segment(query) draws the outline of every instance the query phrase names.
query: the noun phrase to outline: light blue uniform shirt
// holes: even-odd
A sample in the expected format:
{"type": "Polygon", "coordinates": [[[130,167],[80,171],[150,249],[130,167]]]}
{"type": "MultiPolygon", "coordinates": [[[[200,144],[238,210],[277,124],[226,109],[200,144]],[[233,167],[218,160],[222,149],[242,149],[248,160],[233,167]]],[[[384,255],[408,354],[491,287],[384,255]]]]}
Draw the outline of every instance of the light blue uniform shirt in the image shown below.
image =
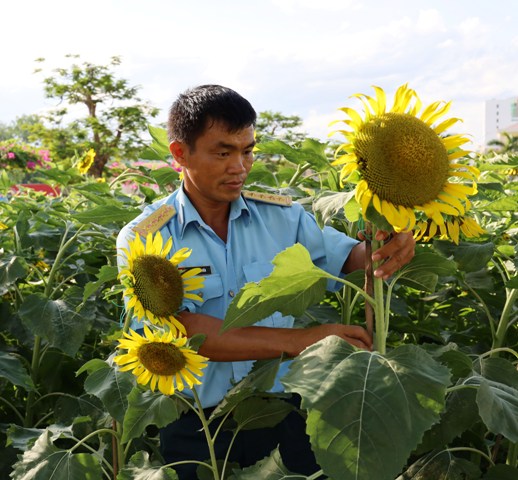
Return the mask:
{"type": "MultiPolygon", "coordinates": [[[[273,269],[272,260],[277,254],[296,243],[300,243],[307,248],[315,265],[335,276],[341,276],[341,268],[350,251],[359,242],[330,227],[320,228],[312,215],[306,212],[300,204],[294,202],[289,208],[241,198],[231,203],[226,243],[204,222],[181,187],[168,197],[160,200],[145,208],[144,212],[123,228],[118,236],[117,245],[120,265],[124,263],[120,248],[126,248],[135,235],[132,228],[164,204],[172,205],[177,213],[160,231],[165,243],[169,237],[173,237],[173,248],[170,255],[179,249],[185,247],[192,249],[192,255],[178,266],[183,267],[210,267],[210,274],[204,274],[205,279],[204,286],[200,294],[203,298],[203,303],[186,299],[182,307],[191,312],[201,313],[224,319],[228,307],[233,298],[247,282],[256,282],[269,275],[273,269]]],[[[209,362],[202,378],[202,385],[195,387],[204,407],[216,406],[232,386],[246,376],[253,365],[253,361],[209,362]]],[[[260,326],[292,328],[294,319],[290,316],[283,316],[279,312],[255,324],[260,326]]],[[[287,372],[289,362],[284,362],[281,366],[273,391],[284,391],[279,379],[287,372]]],[[[329,281],[327,287],[332,291],[339,289],[342,283],[329,281]]],[[[142,324],[133,321],[132,329],[142,328],[142,324]]]]}

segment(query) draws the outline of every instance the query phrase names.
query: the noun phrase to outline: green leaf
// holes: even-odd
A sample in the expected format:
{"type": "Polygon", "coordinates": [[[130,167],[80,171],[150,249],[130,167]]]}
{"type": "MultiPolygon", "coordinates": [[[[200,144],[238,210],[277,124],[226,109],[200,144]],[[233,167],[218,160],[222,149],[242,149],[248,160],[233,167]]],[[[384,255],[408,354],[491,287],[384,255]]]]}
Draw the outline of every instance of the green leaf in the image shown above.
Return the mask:
{"type": "Polygon", "coordinates": [[[102,286],[106,283],[111,282],[117,280],[118,272],[118,267],[110,265],[103,265],[99,271],[96,275],[98,280],[91,282],[89,282],[85,285],[83,293],[83,301],[85,301],[92,295],[102,286]]]}
{"type": "Polygon", "coordinates": [[[482,476],[483,480],[516,480],[518,477],[518,468],[513,467],[509,465],[501,464],[496,464],[498,465],[491,466],[483,477],[482,476]]]}
{"type": "Polygon", "coordinates": [[[0,377],[6,378],[10,382],[15,385],[23,387],[26,390],[34,390],[34,385],[32,379],[20,359],[10,353],[0,352],[0,377]]]}
{"type": "Polygon", "coordinates": [[[50,300],[41,293],[38,293],[27,296],[19,308],[19,314],[23,322],[34,334],[42,337],[48,341],[50,345],[59,349],[73,357],[79,349],[92,322],[92,318],[87,317],[76,311],[74,307],[68,304],[64,299],[50,300]]]}
{"type": "Polygon", "coordinates": [[[425,432],[423,440],[414,453],[418,455],[425,452],[435,449],[440,449],[447,445],[468,430],[475,424],[480,421],[476,399],[476,391],[472,389],[465,389],[453,393],[448,396],[445,409],[438,424],[433,425],[431,429],[425,432]]]}
{"type": "Polygon", "coordinates": [[[106,367],[96,370],[87,377],[84,386],[86,392],[99,398],[103,403],[106,409],[115,420],[122,423],[128,406],[128,396],[135,384],[135,380],[133,374],[126,372],[121,372],[118,368],[110,366],[106,364],[106,367]]]}
{"type": "Polygon", "coordinates": [[[294,410],[294,406],[287,402],[278,398],[272,398],[268,399],[256,397],[250,397],[238,404],[234,411],[233,416],[238,425],[238,430],[248,430],[260,428],[269,428],[273,427],[283,420],[288,414],[294,410]]]}
{"type": "Polygon", "coordinates": [[[149,171],[148,175],[154,179],[156,183],[160,186],[168,186],[172,184],[179,179],[179,173],[171,167],[167,166],[159,168],[149,171]]]}
{"type": "Polygon", "coordinates": [[[147,426],[154,425],[161,428],[178,419],[184,408],[179,408],[178,402],[173,397],[169,397],[160,393],[153,392],[149,390],[143,391],[136,387],[130,393],[127,398],[128,404],[127,410],[124,416],[122,443],[126,443],[130,440],[138,437],[144,433],[147,426]]]}
{"type": "Polygon", "coordinates": [[[477,465],[464,459],[453,456],[450,452],[446,451],[437,452],[435,451],[419,459],[406,470],[403,475],[397,477],[396,480],[457,480],[476,479],[480,478],[480,470],[477,465]]]}
{"type": "Polygon", "coordinates": [[[41,435],[32,448],[24,453],[22,458],[15,464],[11,476],[17,480],[97,480],[102,478],[102,471],[98,460],[94,455],[85,453],[73,454],[65,450],[61,450],[54,446],[50,440],[50,432],[47,431],[41,435]]]}
{"type": "Polygon", "coordinates": [[[313,210],[321,215],[322,221],[325,224],[331,221],[336,216],[343,211],[344,207],[354,196],[354,192],[331,192],[325,191],[313,204],[313,210]]]}
{"type": "Polygon", "coordinates": [[[477,271],[485,267],[490,260],[494,252],[495,247],[492,242],[477,244],[473,243],[461,242],[457,245],[448,241],[436,240],[433,243],[435,249],[445,257],[453,257],[453,259],[457,264],[459,269],[465,272],[472,272],[477,271]]]}
{"type": "Polygon", "coordinates": [[[300,393],[303,407],[308,409],[307,429],[316,458],[327,476],[344,480],[363,478],[372,478],[378,480],[392,480],[404,465],[410,454],[420,442],[425,431],[438,421],[440,413],[444,407],[446,387],[450,380],[449,372],[422,349],[413,345],[402,345],[384,356],[376,352],[359,351],[338,337],[330,336],[307,348],[300,356],[293,360],[289,373],[281,380],[287,391],[300,393]]]}
{"type": "Polygon", "coordinates": [[[351,198],[344,206],[344,212],[345,216],[349,222],[357,222],[360,218],[360,209],[361,211],[360,205],[356,200],[355,198],[351,198]]]}
{"type": "Polygon", "coordinates": [[[143,451],[139,451],[132,456],[128,465],[121,469],[119,475],[117,476],[117,480],[178,480],[178,477],[175,471],[171,468],[164,467],[160,465],[155,465],[150,462],[148,453],[143,451]]]}
{"type": "Polygon", "coordinates": [[[287,469],[283,464],[279,450],[275,449],[270,456],[265,458],[254,465],[246,468],[240,471],[236,470],[233,471],[233,478],[236,480],[303,480],[307,478],[307,477],[303,475],[294,474],[287,469]]]}
{"type": "Polygon", "coordinates": [[[448,276],[453,275],[457,272],[457,267],[454,261],[449,260],[433,252],[416,249],[415,255],[411,262],[403,267],[398,274],[398,279],[404,284],[420,291],[434,292],[440,276],[448,276]]]}
{"type": "Polygon", "coordinates": [[[71,216],[80,223],[87,224],[92,223],[102,225],[113,223],[126,223],[132,220],[141,213],[141,209],[135,208],[125,207],[112,205],[96,206],[88,211],[72,214],[71,216]]]}
{"type": "Polygon", "coordinates": [[[516,275],[513,277],[505,284],[506,288],[515,289],[517,289],[518,287],[518,275],[516,275]]]}
{"type": "Polygon", "coordinates": [[[502,383],[481,379],[480,386],[477,393],[477,402],[481,418],[490,431],[496,434],[501,434],[505,437],[513,442],[518,442],[518,390],[502,383]]]}
{"type": "Polygon", "coordinates": [[[247,398],[259,392],[265,392],[269,390],[273,387],[278,370],[282,359],[256,361],[251,371],[236,385],[232,389],[228,391],[224,398],[216,407],[212,413],[210,418],[211,420],[228,412],[247,398]]]}
{"type": "Polygon", "coordinates": [[[271,274],[257,283],[253,282],[247,283],[231,303],[228,309],[221,331],[225,331],[232,328],[252,325],[258,321],[278,311],[286,315],[301,315],[307,307],[316,303],[324,297],[326,288],[326,280],[330,275],[314,265],[307,250],[300,244],[296,244],[278,254],[273,260],[274,268],[271,274]]]}
{"type": "Polygon", "coordinates": [[[510,196],[505,196],[484,206],[484,210],[491,212],[515,212],[518,208],[518,195],[508,195],[510,196]]]}
{"type": "Polygon", "coordinates": [[[99,358],[93,358],[81,366],[76,373],[76,376],[78,376],[82,373],[86,372],[90,374],[100,369],[108,368],[109,366],[105,361],[99,358]]]}
{"type": "Polygon", "coordinates": [[[257,143],[257,153],[271,155],[282,155],[289,161],[299,165],[306,163],[310,164],[318,170],[321,170],[330,168],[330,164],[325,153],[325,149],[326,145],[314,139],[306,138],[302,143],[300,148],[293,148],[286,143],[280,140],[275,140],[257,143]]]}
{"type": "Polygon", "coordinates": [[[27,277],[28,267],[24,258],[13,255],[0,259],[0,296],[3,295],[9,291],[9,287],[19,279],[27,277]]]}

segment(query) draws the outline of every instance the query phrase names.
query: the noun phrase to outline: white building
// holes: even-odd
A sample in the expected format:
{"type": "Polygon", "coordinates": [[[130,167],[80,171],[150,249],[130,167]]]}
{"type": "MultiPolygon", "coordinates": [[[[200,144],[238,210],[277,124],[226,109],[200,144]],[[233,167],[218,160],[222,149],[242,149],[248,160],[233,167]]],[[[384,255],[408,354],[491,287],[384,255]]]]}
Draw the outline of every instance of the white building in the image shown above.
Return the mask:
{"type": "Polygon", "coordinates": [[[485,112],[485,144],[494,139],[499,140],[501,133],[506,132],[514,134],[518,134],[518,96],[514,96],[506,99],[494,99],[486,101],[485,112]]]}

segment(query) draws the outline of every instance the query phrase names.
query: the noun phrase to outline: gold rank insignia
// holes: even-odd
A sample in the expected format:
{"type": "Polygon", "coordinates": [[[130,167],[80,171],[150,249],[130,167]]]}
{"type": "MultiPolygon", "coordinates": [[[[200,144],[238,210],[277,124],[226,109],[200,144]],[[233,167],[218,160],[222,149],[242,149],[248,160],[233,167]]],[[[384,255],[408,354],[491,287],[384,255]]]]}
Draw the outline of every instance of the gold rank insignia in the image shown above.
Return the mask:
{"type": "Polygon", "coordinates": [[[286,196],[267,193],[254,191],[243,191],[242,194],[244,198],[275,205],[288,206],[292,206],[292,199],[290,196],[286,196]]]}
{"type": "Polygon", "coordinates": [[[170,205],[163,205],[132,228],[132,230],[139,234],[141,236],[146,237],[150,233],[155,233],[160,229],[172,218],[176,215],[176,211],[174,207],[170,205]]]}

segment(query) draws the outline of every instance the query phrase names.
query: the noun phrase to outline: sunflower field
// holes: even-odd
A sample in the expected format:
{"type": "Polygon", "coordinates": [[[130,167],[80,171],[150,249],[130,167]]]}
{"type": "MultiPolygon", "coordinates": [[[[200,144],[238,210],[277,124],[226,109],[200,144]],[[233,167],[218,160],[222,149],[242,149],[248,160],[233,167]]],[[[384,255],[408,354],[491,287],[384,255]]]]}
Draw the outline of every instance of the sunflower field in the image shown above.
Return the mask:
{"type": "MultiPolygon", "coordinates": [[[[448,109],[441,103],[424,108],[406,85],[397,92],[393,108],[387,112],[384,94],[358,96],[364,106],[365,118],[350,108],[343,107],[345,144],[307,139],[292,145],[275,138],[260,138],[246,190],[289,195],[314,214],[321,226],[329,224],[355,238],[361,231],[368,239],[376,229],[413,230],[418,241],[414,259],[388,280],[373,279],[368,269],[345,276],[340,292],[325,292],[328,274],[313,265],[307,252],[299,243],[276,255],[273,273],[258,283],[247,284],[234,298],[222,329],[251,325],[276,311],[296,316],[297,327],[336,322],[366,325],[376,335],[374,352],[358,350],[336,337],[326,337],[295,358],[282,381],[286,392],[300,394],[311,445],[322,471],[308,478],[287,471],[278,451],[245,470],[210,457],[198,467],[199,479],[421,480],[464,479],[511,480],[518,478],[518,217],[518,155],[463,151],[464,137],[445,133],[458,119],[439,120],[448,109]],[[402,138],[424,134],[423,152],[432,151],[427,168],[409,161],[410,140],[394,149],[390,166],[381,161],[372,140],[386,124],[402,138]]],[[[88,166],[95,152],[90,151],[58,163],[46,158],[45,165],[3,169],[0,178],[0,429],[2,478],[59,480],[110,479],[176,479],[174,465],[164,465],[158,449],[158,431],[190,408],[197,410],[196,402],[182,395],[183,382],[194,389],[203,379],[204,358],[195,353],[204,338],[180,338],[171,330],[158,334],[148,327],[142,336],[128,332],[128,317],[122,296],[128,293],[128,271],[119,273],[115,244],[118,231],[141,212],[144,206],[178,188],[182,176],[171,163],[165,130],[149,126],[152,142],[140,155],[145,162],[107,169],[102,180],[88,175],[88,166]],[[183,376],[174,383],[144,377],[134,352],[143,345],[151,345],[180,366],[183,376]]],[[[251,373],[235,386],[209,418],[201,419],[205,427],[220,417],[231,431],[273,426],[287,414],[285,403],[268,391],[283,359],[256,362],[251,373]]],[[[152,242],[160,260],[177,255],[176,264],[187,254],[156,239],[152,242]]],[[[143,255],[148,247],[131,246],[143,255]]]]}

